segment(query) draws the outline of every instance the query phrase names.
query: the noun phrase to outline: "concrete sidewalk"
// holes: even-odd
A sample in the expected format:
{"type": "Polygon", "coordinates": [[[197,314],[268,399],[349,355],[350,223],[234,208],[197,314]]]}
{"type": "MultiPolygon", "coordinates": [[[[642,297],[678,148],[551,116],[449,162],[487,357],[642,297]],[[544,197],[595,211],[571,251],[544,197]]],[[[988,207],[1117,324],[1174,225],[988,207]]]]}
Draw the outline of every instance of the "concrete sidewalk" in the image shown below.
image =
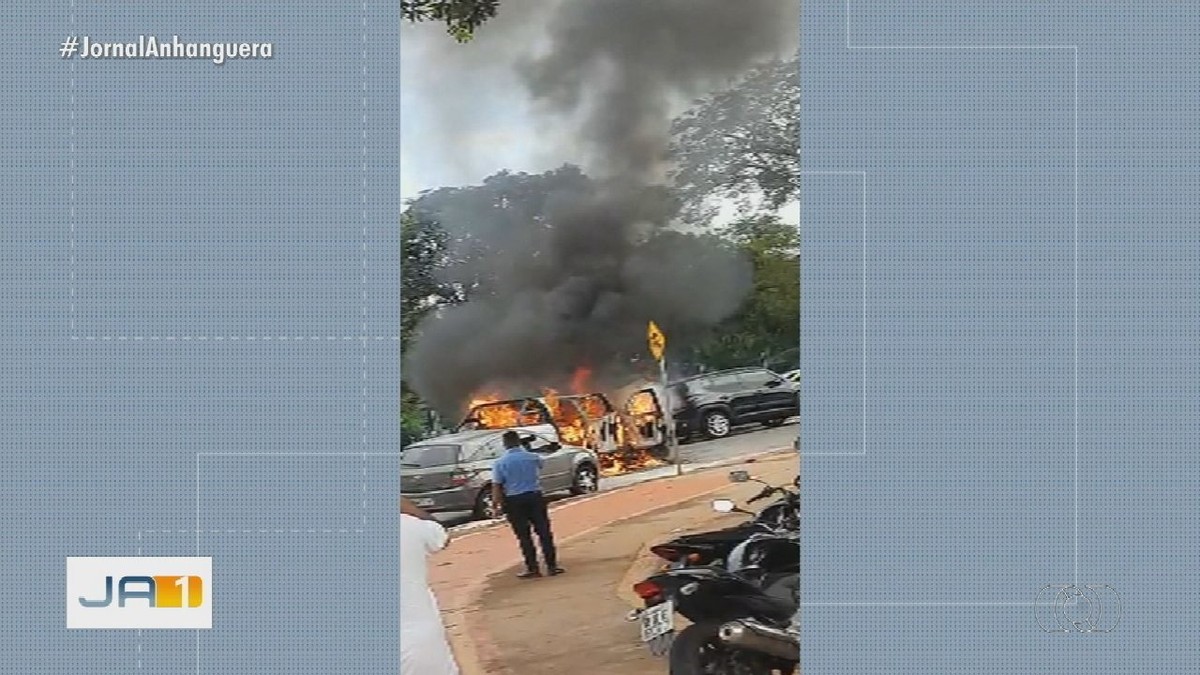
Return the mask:
{"type": "MultiPolygon", "coordinates": [[[[501,656],[488,627],[482,619],[478,605],[487,578],[519,565],[520,557],[515,538],[508,526],[503,523],[452,537],[450,546],[432,559],[431,582],[438,598],[452,643],[465,675],[484,675],[483,663],[500,661],[501,656]]],[[[616,522],[640,516],[729,487],[728,470],[714,469],[642,483],[558,505],[551,512],[556,541],[561,545],[616,522]]],[[[727,469],[786,464],[800,466],[794,452],[785,451],[749,464],[744,463],[727,465],[727,469]]],[[[562,562],[569,571],[572,560],[564,558],[562,562]]]]}

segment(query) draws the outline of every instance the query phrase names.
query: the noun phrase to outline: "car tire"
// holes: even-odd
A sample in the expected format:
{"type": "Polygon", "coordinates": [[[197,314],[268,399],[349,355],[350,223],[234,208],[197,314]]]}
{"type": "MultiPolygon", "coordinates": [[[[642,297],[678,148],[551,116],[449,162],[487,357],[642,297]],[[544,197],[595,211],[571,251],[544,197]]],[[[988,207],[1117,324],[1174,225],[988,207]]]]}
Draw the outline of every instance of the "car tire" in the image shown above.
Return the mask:
{"type": "Polygon", "coordinates": [[[475,506],[473,510],[473,514],[476,519],[485,520],[497,518],[496,514],[491,491],[491,485],[482,488],[476,498],[475,506]]]}
{"type": "Polygon", "coordinates": [[[728,414],[721,410],[712,410],[705,413],[703,417],[703,431],[706,437],[710,439],[716,439],[728,437],[732,431],[733,424],[732,420],[728,414]]]}
{"type": "Polygon", "coordinates": [[[591,493],[598,491],[599,481],[599,476],[595,467],[589,464],[585,464],[578,467],[575,472],[570,493],[576,496],[591,493]]]}

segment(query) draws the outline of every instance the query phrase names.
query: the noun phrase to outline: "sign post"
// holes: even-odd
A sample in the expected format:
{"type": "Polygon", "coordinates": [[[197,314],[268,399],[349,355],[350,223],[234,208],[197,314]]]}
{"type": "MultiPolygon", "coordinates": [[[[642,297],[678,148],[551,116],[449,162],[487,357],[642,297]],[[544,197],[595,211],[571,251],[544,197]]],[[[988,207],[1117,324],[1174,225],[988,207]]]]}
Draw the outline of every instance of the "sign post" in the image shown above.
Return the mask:
{"type": "Polygon", "coordinates": [[[682,466],[680,462],[674,415],[674,411],[665,358],[666,336],[653,320],[648,323],[647,341],[652,356],[658,362],[663,393],[663,404],[666,431],[667,445],[671,460],[675,467],[677,476],[682,475],[682,466]]]}

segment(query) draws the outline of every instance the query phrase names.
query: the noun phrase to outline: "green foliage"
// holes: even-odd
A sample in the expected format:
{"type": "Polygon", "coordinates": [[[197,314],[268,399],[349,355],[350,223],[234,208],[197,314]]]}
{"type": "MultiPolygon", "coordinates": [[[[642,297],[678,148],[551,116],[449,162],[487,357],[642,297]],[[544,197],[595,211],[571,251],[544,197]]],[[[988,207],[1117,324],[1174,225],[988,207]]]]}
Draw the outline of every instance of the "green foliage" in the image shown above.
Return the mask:
{"type": "Polygon", "coordinates": [[[746,217],[721,230],[719,234],[749,254],[754,264],[755,289],[737,314],[724,322],[712,336],[694,349],[692,358],[711,369],[719,369],[759,364],[770,355],[796,348],[799,340],[799,229],[772,215],[746,217]]]}
{"type": "Polygon", "coordinates": [[[402,395],[401,404],[401,443],[402,447],[416,441],[422,440],[428,432],[424,408],[421,401],[417,395],[409,391],[405,391],[402,395]]]}
{"type": "Polygon", "coordinates": [[[400,4],[402,17],[411,22],[437,21],[445,23],[448,33],[459,42],[467,42],[472,38],[476,29],[488,20],[494,17],[498,9],[499,0],[401,0],[400,4]]]}
{"type": "Polygon", "coordinates": [[[439,271],[444,269],[449,259],[449,237],[437,222],[425,217],[419,212],[409,209],[403,213],[401,223],[402,276],[401,281],[401,327],[402,349],[406,348],[420,320],[440,306],[458,300],[455,288],[439,280],[439,271]]]}
{"type": "Polygon", "coordinates": [[[717,199],[733,199],[747,213],[775,211],[797,197],[799,188],[798,108],[799,104],[799,57],[791,60],[776,60],[761,65],[750,71],[732,87],[701,100],[673,123],[670,154],[675,166],[672,177],[685,205],[685,217],[691,222],[707,222],[715,213],[717,199]]]}
{"type": "Polygon", "coordinates": [[[479,185],[440,188],[424,192],[410,204],[406,212],[413,219],[440,229],[444,237],[440,243],[443,256],[439,260],[439,277],[453,296],[453,301],[460,302],[497,287],[497,276],[505,272],[489,262],[498,259],[516,259],[522,257],[509,254],[510,250],[527,251],[530,258],[537,258],[546,242],[545,238],[534,236],[538,228],[547,227],[544,218],[549,200],[556,195],[583,194],[591,185],[591,181],[578,167],[568,166],[538,174],[500,172],[488,177],[479,185]]]}
{"type": "MultiPolygon", "coordinates": [[[[441,260],[439,277],[445,289],[451,290],[455,302],[462,302],[503,286],[503,278],[515,271],[504,267],[501,261],[516,261],[524,273],[535,273],[542,261],[557,260],[563,252],[551,249],[557,242],[544,234],[553,226],[547,217],[555,210],[554,204],[591,202],[604,187],[573,164],[536,174],[502,171],[485,178],[481,184],[462,187],[447,187],[426,191],[411,202],[406,212],[414,220],[440,228],[446,237],[440,244],[445,255],[441,260]]],[[[678,209],[678,202],[666,187],[650,187],[633,194],[622,205],[627,221],[663,222],[678,209]]],[[[587,264],[587,256],[580,251],[579,264],[587,264]]]]}
{"type": "Polygon", "coordinates": [[[710,369],[755,365],[783,353],[791,363],[799,340],[799,229],[783,222],[775,215],[782,206],[798,198],[800,161],[798,143],[799,57],[767,62],[749,71],[731,87],[701,100],[673,123],[670,151],[674,165],[672,177],[684,207],[682,216],[692,223],[709,224],[722,201],[733,201],[743,213],[740,219],[716,233],[748,253],[754,264],[755,288],[740,310],[692,350],[691,359],[710,369]]]}
{"type": "MultiPolygon", "coordinates": [[[[401,223],[401,353],[407,349],[422,318],[443,305],[454,302],[458,299],[455,289],[439,280],[439,273],[449,261],[449,238],[437,223],[410,209],[403,213],[401,223]]],[[[423,404],[419,397],[402,382],[401,415],[401,441],[403,445],[422,439],[429,431],[423,404]]]]}

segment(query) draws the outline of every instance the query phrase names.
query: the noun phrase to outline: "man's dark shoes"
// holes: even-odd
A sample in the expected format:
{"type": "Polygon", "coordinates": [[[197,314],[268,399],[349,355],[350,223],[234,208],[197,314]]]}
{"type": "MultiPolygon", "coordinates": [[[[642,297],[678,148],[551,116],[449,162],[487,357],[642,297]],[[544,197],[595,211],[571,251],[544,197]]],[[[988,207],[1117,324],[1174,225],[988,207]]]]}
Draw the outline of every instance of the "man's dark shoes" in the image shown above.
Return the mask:
{"type": "Polygon", "coordinates": [[[566,571],[563,567],[554,566],[549,568],[548,572],[549,576],[557,576],[562,574],[566,571]]]}
{"type": "Polygon", "coordinates": [[[529,579],[538,578],[542,576],[541,572],[537,570],[531,570],[518,574],[517,577],[519,579],[529,579]]]}

